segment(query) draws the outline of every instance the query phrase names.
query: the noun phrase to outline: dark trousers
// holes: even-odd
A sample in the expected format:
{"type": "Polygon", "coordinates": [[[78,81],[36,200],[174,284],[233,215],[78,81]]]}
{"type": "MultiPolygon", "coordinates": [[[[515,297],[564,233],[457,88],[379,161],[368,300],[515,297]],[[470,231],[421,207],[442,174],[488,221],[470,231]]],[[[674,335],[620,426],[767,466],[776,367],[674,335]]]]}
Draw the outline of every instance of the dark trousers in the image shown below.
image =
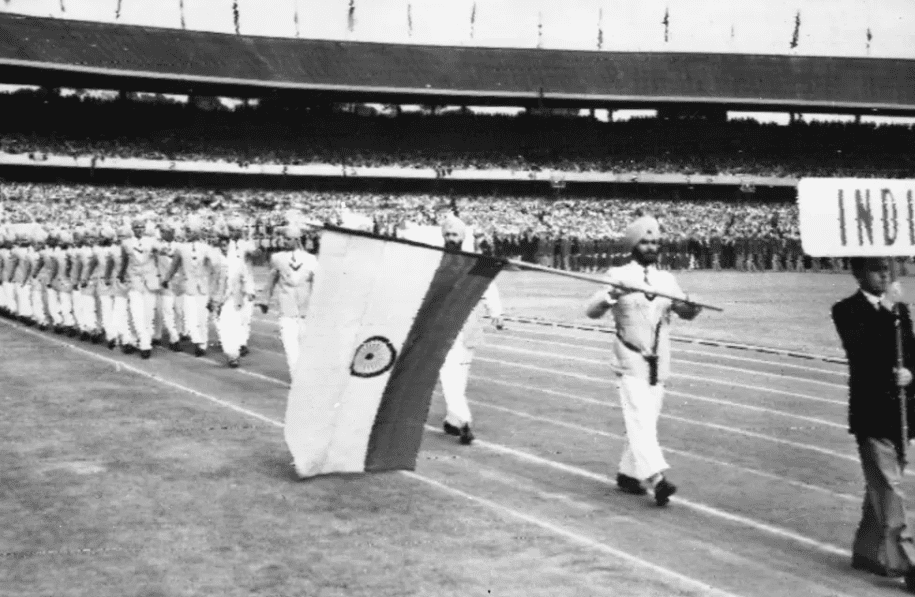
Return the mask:
{"type": "Polygon", "coordinates": [[[915,544],[907,522],[904,498],[901,487],[902,471],[894,443],[887,439],[856,436],[866,488],[862,509],[862,517],[854,539],[853,553],[857,559],[862,560],[892,576],[902,575],[915,566],[915,544]]]}

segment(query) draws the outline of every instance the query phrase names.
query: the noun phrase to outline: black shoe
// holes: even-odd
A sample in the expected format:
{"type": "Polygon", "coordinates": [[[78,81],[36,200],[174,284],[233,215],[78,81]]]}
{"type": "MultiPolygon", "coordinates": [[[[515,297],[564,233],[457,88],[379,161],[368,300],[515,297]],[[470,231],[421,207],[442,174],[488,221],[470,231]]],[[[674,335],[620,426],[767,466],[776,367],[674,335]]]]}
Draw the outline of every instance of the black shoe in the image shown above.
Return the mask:
{"type": "Polygon", "coordinates": [[[49,328],[50,327],[46,324],[40,324],[39,323],[38,328],[40,331],[47,331],[49,328]]]}
{"type": "Polygon", "coordinates": [[[461,429],[447,422],[443,422],[443,429],[446,434],[454,436],[461,436],[461,429]]]}
{"type": "Polygon", "coordinates": [[[109,349],[110,350],[114,350],[117,344],[117,340],[116,339],[112,339],[108,341],[107,345],[109,349]]]}
{"type": "Polygon", "coordinates": [[[182,350],[180,342],[172,342],[169,347],[171,351],[175,352],[179,352],[182,350]]]}
{"type": "Polygon", "coordinates": [[[195,348],[194,355],[196,357],[201,357],[205,355],[206,354],[206,350],[205,348],[200,346],[196,346],[195,348]]]}
{"type": "Polygon", "coordinates": [[[152,350],[148,349],[144,350],[140,350],[140,357],[145,360],[150,358],[152,353],[152,350]]]}
{"type": "Polygon", "coordinates": [[[184,334],[179,336],[179,341],[182,342],[189,342],[191,339],[189,335],[184,334]]]}
{"type": "Polygon", "coordinates": [[[235,358],[234,359],[230,359],[228,362],[228,366],[231,368],[238,368],[240,364],[239,359],[235,358]]]}
{"type": "Polygon", "coordinates": [[[90,339],[90,335],[89,332],[84,331],[80,333],[80,340],[84,341],[88,341],[90,339]]]}
{"type": "Polygon", "coordinates": [[[249,355],[249,351],[248,346],[244,345],[240,347],[239,354],[242,357],[249,355]]]}
{"type": "Polygon", "coordinates": [[[915,570],[910,570],[904,574],[904,582],[906,590],[910,593],[915,593],[915,570]]]}
{"type": "Polygon", "coordinates": [[[638,479],[619,473],[616,478],[617,488],[623,492],[635,495],[647,495],[647,490],[638,479]]]}
{"type": "Polygon", "coordinates": [[[103,333],[99,332],[92,335],[91,340],[92,344],[99,344],[103,341],[104,337],[103,333]]]}
{"type": "Polygon", "coordinates": [[[853,569],[867,572],[881,576],[888,576],[887,570],[879,563],[859,554],[853,554],[851,565],[853,569]]]}
{"type": "Polygon", "coordinates": [[[78,329],[74,327],[72,327],[68,329],[67,335],[72,338],[77,336],[79,333],[78,329]]]}
{"type": "Polygon", "coordinates": [[[155,347],[157,347],[162,345],[162,340],[160,339],[154,339],[151,341],[151,345],[155,347]]]}
{"type": "Polygon", "coordinates": [[[460,430],[460,437],[459,442],[463,445],[470,445],[475,438],[475,437],[470,428],[469,424],[464,424],[460,430]]]}
{"type": "Polygon", "coordinates": [[[654,496],[657,506],[663,506],[667,505],[672,495],[676,493],[677,487],[665,478],[663,478],[654,486],[654,496]]]}
{"type": "Polygon", "coordinates": [[[125,354],[133,354],[137,349],[133,345],[127,344],[122,346],[122,352],[125,354]]]}

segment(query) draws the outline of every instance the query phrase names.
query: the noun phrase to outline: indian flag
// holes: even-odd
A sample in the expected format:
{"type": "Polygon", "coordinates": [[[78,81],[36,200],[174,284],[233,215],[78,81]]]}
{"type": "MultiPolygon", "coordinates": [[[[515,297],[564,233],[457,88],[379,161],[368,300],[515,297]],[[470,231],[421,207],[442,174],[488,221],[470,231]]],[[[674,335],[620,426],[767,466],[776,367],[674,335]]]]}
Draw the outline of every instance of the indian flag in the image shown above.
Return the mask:
{"type": "Polygon", "coordinates": [[[414,468],[432,395],[443,361],[464,323],[503,264],[501,260],[470,253],[454,253],[422,243],[384,238],[347,229],[327,227],[322,235],[318,274],[311,299],[299,361],[294,368],[285,419],[285,436],[298,476],[414,468]]]}

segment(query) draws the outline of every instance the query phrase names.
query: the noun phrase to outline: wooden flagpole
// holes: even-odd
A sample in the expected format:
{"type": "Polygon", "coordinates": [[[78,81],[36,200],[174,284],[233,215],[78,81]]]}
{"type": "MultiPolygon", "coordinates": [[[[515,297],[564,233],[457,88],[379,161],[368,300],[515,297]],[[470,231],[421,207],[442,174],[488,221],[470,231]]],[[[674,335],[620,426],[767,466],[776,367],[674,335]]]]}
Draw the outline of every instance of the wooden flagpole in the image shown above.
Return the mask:
{"type": "Polygon", "coordinates": [[[646,287],[632,287],[615,282],[611,282],[606,279],[601,277],[562,270],[516,260],[505,260],[510,264],[523,269],[543,272],[571,278],[590,282],[603,285],[610,285],[625,290],[633,292],[639,292],[659,296],[697,306],[714,311],[723,312],[722,308],[713,305],[687,300],[646,287]]]}

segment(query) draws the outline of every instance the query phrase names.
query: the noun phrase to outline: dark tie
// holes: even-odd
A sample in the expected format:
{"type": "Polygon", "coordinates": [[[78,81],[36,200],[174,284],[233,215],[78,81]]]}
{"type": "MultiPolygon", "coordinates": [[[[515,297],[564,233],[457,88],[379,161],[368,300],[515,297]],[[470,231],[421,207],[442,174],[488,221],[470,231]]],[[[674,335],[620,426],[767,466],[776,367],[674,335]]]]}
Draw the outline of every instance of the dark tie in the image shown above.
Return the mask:
{"type": "MultiPolygon", "coordinates": [[[[645,266],[644,271],[644,282],[646,286],[650,286],[649,279],[649,270],[648,266],[645,266]]],[[[645,293],[647,300],[652,301],[657,295],[645,293]]]]}

